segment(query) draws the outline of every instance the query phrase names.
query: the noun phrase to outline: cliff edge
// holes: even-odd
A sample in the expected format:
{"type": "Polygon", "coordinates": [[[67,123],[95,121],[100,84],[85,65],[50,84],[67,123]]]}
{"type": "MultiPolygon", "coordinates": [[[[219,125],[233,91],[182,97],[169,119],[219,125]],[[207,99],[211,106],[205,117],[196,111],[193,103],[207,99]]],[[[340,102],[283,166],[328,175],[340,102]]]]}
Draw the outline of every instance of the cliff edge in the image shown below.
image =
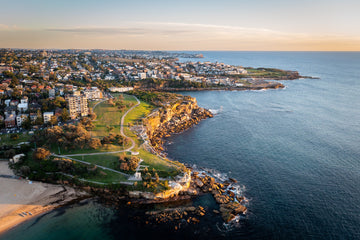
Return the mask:
{"type": "Polygon", "coordinates": [[[179,133],[189,128],[198,123],[202,120],[213,116],[210,111],[205,109],[198,106],[196,99],[188,96],[183,96],[183,97],[174,102],[154,110],[144,121],[144,124],[147,130],[147,135],[149,139],[151,144],[155,150],[160,152],[164,150],[163,145],[163,139],[175,133],[179,133]]]}

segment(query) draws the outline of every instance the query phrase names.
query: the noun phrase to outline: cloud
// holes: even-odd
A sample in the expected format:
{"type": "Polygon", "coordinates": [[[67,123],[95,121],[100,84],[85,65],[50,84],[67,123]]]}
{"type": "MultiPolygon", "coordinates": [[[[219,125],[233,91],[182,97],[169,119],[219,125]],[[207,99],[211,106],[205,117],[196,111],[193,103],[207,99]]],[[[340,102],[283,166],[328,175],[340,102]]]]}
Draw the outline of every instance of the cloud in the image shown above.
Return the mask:
{"type": "Polygon", "coordinates": [[[182,30],[168,29],[156,29],[149,27],[76,27],[72,28],[47,28],[43,31],[54,32],[74,33],[81,34],[109,34],[114,35],[112,34],[129,35],[137,35],[158,34],[166,34],[164,35],[172,34],[176,34],[187,33],[191,31],[182,30]]]}
{"type": "Polygon", "coordinates": [[[4,24],[0,24],[0,30],[4,30],[9,29],[9,26],[8,26],[4,24]]]}
{"type": "Polygon", "coordinates": [[[115,34],[144,34],[145,30],[146,29],[140,28],[122,28],[102,27],[76,27],[72,28],[48,28],[44,29],[44,31],[57,32],[79,33],[96,33],[115,34]]]}
{"type": "Polygon", "coordinates": [[[0,31],[12,31],[21,30],[21,28],[20,28],[16,25],[8,26],[10,25],[2,24],[0,22],[0,31]]]}
{"type": "Polygon", "coordinates": [[[116,26],[87,26],[65,27],[29,28],[22,28],[0,24],[1,37],[0,42],[1,45],[10,47],[27,46],[45,47],[78,48],[116,48],[166,50],[172,49],[185,50],[360,50],[360,38],[356,36],[330,35],[312,34],[297,32],[283,32],[270,29],[235,26],[192,23],[166,22],[123,22],[116,26]]]}

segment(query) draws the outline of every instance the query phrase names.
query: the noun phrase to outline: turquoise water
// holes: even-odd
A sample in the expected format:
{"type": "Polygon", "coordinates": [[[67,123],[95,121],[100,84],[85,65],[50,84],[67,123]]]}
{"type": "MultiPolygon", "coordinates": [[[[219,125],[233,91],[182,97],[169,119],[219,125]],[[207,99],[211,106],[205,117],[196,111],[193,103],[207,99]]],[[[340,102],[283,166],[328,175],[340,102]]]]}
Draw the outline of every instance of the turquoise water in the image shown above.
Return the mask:
{"type": "MultiPolygon", "coordinates": [[[[199,125],[169,139],[170,144],[166,145],[169,157],[186,163],[217,170],[237,179],[245,188],[245,195],[250,201],[248,215],[235,226],[223,226],[218,218],[204,220],[199,226],[186,228],[173,233],[164,226],[150,228],[134,220],[134,215],[141,215],[141,210],[129,209],[117,209],[106,207],[94,201],[67,207],[30,221],[3,235],[1,239],[134,239],[157,237],[167,239],[197,238],[211,239],[360,239],[360,90],[360,53],[277,52],[205,52],[203,61],[210,60],[245,66],[270,67],[299,71],[303,75],[317,76],[321,79],[304,79],[292,81],[281,81],[288,87],[280,90],[228,92],[223,91],[186,93],[197,98],[199,105],[220,112],[213,118],[202,121],[199,125]]],[[[212,198],[207,197],[199,200],[202,205],[212,205],[212,198]]]]}

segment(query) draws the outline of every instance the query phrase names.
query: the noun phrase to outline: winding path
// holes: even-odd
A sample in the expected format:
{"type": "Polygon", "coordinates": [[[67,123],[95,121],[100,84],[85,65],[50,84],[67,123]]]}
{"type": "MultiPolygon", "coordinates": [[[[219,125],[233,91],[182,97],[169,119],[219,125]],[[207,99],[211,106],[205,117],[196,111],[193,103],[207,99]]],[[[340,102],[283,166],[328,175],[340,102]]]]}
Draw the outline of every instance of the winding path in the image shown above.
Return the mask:
{"type": "MultiPolygon", "coordinates": [[[[136,99],[137,103],[137,104],[133,106],[124,113],[121,119],[120,126],[120,134],[124,137],[130,139],[132,145],[128,148],[124,150],[108,152],[86,153],[88,154],[74,154],[64,155],[52,154],[53,156],[71,159],[71,160],[82,163],[87,165],[91,165],[91,163],[84,161],[72,158],[70,157],[79,156],[86,156],[97,155],[110,154],[124,152],[132,150],[135,146],[135,141],[131,138],[125,135],[124,132],[123,128],[126,115],[136,107],[140,105],[140,103],[139,99],[135,96],[132,96],[136,99]]],[[[96,164],[92,164],[95,166],[99,168],[117,173],[127,177],[131,177],[131,175],[122,172],[96,164]]],[[[93,110],[99,104],[107,100],[104,100],[94,105],[93,110]]],[[[96,183],[100,183],[98,182],[90,181],[86,180],[86,181],[96,183]]],[[[130,183],[122,182],[121,183],[128,184],[130,183]]]]}
{"type": "MultiPolygon", "coordinates": [[[[135,96],[132,96],[136,99],[137,103],[137,104],[133,106],[125,112],[121,119],[120,126],[120,134],[124,137],[130,139],[130,140],[132,144],[129,148],[123,150],[107,152],[85,153],[87,154],[81,153],[83,154],[76,154],[62,155],[67,157],[76,156],[81,156],[98,155],[111,154],[124,152],[131,151],[135,146],[136,145],[134,140],[124,134],[123,128],[126,115],[136,107],[140,105],[140,103],[139,99],[135,96]]],[[[102,102],[98,102],[93,108],[93,109],[100,103],[102,102]]]]}

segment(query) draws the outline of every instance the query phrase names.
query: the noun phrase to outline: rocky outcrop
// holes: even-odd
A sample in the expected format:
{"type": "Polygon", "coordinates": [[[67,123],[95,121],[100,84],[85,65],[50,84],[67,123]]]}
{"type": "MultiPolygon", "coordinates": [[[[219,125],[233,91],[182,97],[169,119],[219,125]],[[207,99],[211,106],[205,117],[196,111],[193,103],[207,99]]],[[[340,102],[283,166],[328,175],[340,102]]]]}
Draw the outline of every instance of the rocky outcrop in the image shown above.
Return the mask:
{"type": "Polygon", "coordinates": [[[230,179],[222,183],[217,182],[214,178],[207,175],[199,176],[198,172],[193,172],[192,176],[192,180],[188,191],[191,190],[198,192],[207,193],[211,193],[216,201],[219,205],[219,210],[214,213],[220,213],[224,221],[228,223],[236,218],[236,216],[246,213],[247,209],[243,204],[244,197],[240,196],[236,196],[232,189],[232,183],[235,183],[237,181],[234,179],[230,179]]]}
{"type": "Polygon", "coordinates": [[[200,222],[199,217],[203,217],[206,213],[206,210],[201,206],[196,207],[192,206],[188,206],[190,207],[169,208],[159,211],[150,211],[146,212],[146,214],[151,222],[156,223],[173,223],[177,221],[178,221],[189,224],[192,223],[192,224],[196,224],[200,222]],[[181,221],[181,220],[185,220],[186,221],[181,221]]]}
{"type": "Polygon", "coordinates": [[[134,191],[129,191],[128,196],[132,199],[145,199],[137,202],[148,203],[156,203],[161,202],[164,200],[169,200],[169,201],[173,200],[175,201],[179,199],[177,197],[179,193],[183,192],[187,192],[189,188],[191,180],[191,171],[187,169],[183,171],[183,173],[177,176],[176,176],[174,180],[168,182],[170,188],[167,190],[157,193],[150,192],[134,191]]]}
{"type": "Polygon", "coordinates": [[[203,119],[214,116],[207,110],[198,106],[196,99],[191,97],[186,96],[181,99],[173,103],[163,107],[157,109],[153,112],[144,120],[144,124],[147,130],[147,135],[149,138],[151,145],[158,151],[163,151],[163,139],[175,133],[179,133],[189,128],[198,123],[203,119]]]}

